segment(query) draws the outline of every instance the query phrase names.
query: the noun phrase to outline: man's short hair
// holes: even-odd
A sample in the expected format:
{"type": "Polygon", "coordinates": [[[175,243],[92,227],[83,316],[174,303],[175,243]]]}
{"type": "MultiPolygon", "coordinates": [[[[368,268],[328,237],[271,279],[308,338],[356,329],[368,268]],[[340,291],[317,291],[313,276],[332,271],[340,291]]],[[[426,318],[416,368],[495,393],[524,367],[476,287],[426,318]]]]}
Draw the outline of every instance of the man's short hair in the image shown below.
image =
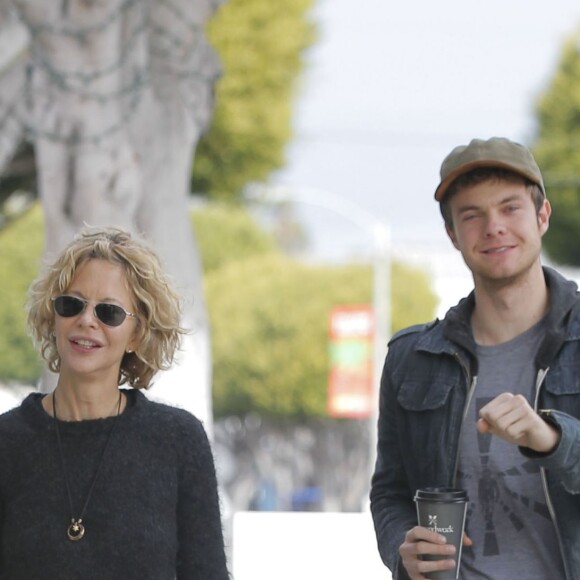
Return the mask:
{"type": "Polygon", "coordinates": [[[504,181],[524,183],[531,195],[537,213],[539,213],[545,199],[544,192],[538,184],[524,177],[520,174],[510,170],[493,167],[480,167],[462,174],[453,181],[447,188],[444,196],[440,202],[440,210],[447,228],[453,229],[453,221],[449,203],[451,198],[459,191],[487,181],[504,181]]]}

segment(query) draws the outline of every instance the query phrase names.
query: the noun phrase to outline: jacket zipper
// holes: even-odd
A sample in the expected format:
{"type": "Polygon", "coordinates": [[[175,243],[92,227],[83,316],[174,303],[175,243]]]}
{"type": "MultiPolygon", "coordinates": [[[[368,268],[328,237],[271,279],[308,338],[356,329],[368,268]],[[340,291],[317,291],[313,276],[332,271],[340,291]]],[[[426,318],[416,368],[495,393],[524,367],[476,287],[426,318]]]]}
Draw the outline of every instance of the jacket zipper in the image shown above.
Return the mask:
{"type": "MultiPolygon", "coordinates": [[[[462,430],[477,382],[477,376],[471,378],[469,372],[463,364],[459,356],[455,354],[456,359],[464,371],[469,388],[462,416],[459,437],[457,442],[452,481],[452,486],[456,485],[459,458],[460,442],[462,430]]],[[[568,566],[564,553],[560,530],[548,487],[545,469],[541,467],[540,472],[543,489],[547,505],[556,533],[559,548],[564,568],[565,575],[567,580],[571,578],[569,573],[568,566]]],[[[536,392],[534,404],[534,410],[538,413],[539,400],[539,396],[542,385],[549,368],[544,369],[546,370],[539,369],[536,381],[536,392]]]]}
{"type": "MultiPolygon", "coordinates": [[[[541,467],[540,472],[542,484],[547,506],[554,526],[564,569],[566,580],[571,578],[568,567],[564,552],[560,529],[559,528],[556,515],[548,488],[545,468],[541,467]]],[[[538,411],[540,390],[550,367],[539,370],[536,381],[536,391],[534,403],[534,409],[537,413],[538,411]]]]}
{"type": "Polygon", "coordinates": [[[458,468],[459,463],[460,445],[462,431],[476,385],[477,381],[477,376],[471,377],[470,373],[467,367],[462,363],[461,359],[456,352],[454,356],[465,373],[466,383],[468,386],[468,391],[462,415],[460,428],[458,438],[456,443],[456,447],[453,470],[452,473],[452,486],[454,487],[456,484],[458,468]]]}

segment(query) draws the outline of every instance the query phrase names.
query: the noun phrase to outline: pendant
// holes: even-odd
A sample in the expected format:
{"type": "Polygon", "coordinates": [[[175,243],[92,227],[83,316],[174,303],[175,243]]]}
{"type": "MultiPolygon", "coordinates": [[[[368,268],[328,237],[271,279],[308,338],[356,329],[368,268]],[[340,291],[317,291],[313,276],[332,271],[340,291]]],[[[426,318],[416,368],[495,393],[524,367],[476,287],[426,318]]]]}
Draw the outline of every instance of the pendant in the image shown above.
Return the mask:
{"type": "Polygon", "coordinates": [[[72,541],[77,541],[82,539],[86,530],[82,524],[82,519],[75,520],[74,518],[70,521],[72,522],[68,528],[67,532],[68,538],[72,541]]]}

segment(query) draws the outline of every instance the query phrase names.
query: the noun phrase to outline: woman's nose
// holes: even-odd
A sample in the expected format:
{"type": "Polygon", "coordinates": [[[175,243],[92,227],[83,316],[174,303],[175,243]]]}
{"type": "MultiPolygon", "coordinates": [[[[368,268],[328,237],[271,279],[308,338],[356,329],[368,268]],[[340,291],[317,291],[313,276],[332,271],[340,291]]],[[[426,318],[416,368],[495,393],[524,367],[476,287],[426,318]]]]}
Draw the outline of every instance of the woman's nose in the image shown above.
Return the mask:
{"type": "Polygon", "coordinates": [[[80,313],[79,318],[79,322],[85,325],[90,325],[94,326],[98,325],[98,320],[95,313],[94,308],[91,304],[86,304],[84,310],[80,313]]]}

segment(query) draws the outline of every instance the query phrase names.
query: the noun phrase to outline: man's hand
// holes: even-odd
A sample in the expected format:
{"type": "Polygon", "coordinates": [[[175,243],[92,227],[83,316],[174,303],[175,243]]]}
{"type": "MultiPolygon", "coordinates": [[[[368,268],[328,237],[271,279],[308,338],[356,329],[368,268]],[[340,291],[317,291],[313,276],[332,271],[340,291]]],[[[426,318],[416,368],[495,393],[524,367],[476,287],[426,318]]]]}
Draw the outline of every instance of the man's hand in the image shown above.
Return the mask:
{"type": "Polygon", "coordinates": [[[560,434],[553,426],[543,420],[532,408],[524,396],[504,393],[494,399],[480,410],[480,418],[477,423],[477,429],[482,433],[489,432],[513,444],[529,448],[540,453],[546,453],[552,451],[559,442],[560,434]]]}
{"type": "MultiPolygon", "coordinates": [[[[455,554],[455,546],[446,543],[446,537],[424,527],[416,526],[407,532],[404,543],[400,546],[399,551],[402,561],[403,566],[412,580],[425,580],[424,574],[428,574],[432,572],[452,569],[456,566],[453,557],[455,554]],[[427,561],[420,558],[425,555],[432,555],[443,556],[443,559],[435,561],[427,561]]],[[[462,542],[466,545],[472,545],[471,541],[466,534],[462,542]]]]}

